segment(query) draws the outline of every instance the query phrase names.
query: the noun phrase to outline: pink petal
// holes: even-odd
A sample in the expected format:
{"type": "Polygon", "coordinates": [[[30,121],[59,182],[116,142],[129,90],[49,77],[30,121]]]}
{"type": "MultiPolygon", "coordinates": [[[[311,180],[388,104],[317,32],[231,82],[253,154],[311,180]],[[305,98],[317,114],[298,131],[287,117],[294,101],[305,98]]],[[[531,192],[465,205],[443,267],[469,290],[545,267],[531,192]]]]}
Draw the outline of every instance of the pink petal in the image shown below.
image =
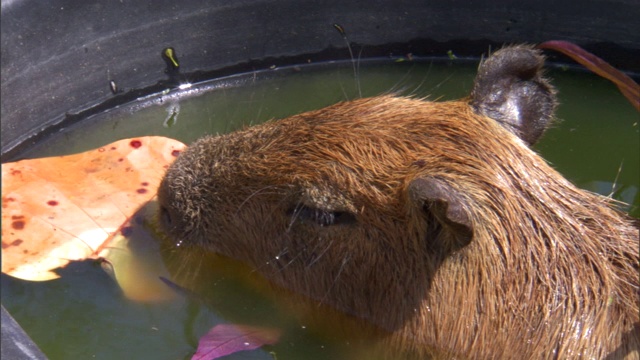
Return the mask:
{"type": "Polygon", "coordinates": [[[240,351],[253,350],[267,344],[271,345],[277,342],[280,336],[280,330],[276,329],[257,327],[244,325],[226,324],[218,324],[206,334],[200,338],[198,348],[195,354],[193,355],[192,360],[208,360],[215,359],[240,351]]]}

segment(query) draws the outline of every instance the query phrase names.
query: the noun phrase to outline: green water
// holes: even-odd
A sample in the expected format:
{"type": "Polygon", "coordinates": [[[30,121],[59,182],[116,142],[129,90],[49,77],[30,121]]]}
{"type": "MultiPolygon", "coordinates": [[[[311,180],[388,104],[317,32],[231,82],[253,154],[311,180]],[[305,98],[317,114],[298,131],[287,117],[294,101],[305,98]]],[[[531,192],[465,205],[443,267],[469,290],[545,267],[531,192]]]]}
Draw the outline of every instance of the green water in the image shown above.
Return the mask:
{"type": "MultiPolygon", "coordinates": [[[[270,301],[252,289],[224,276],[203,286],[211,289],[215,299],[206,303],[180,298],[169,303],[141,304],[125,300],[117,286],[97,264],[87,261],[65,268],[61,279],[42,283],[31,283],[2,276],[2,302],[50,359],[188,359],[195,350],[199,337],[217,323],[228,321],[279,326],[286,328],[284,338],[276,345],[262,350],[232,355],[228,359],[342,359],[351,351],[348,341],[315,334],[312,330],[281,313],[270,301]]],[[[145,135],[160,135],[175,138],[188,143],[207,133],[223,133],[272,118],[278,118],[358,97],[350,63],[269,70],[264,73],[233,77],[194,87],[179,94],[175,92],[154,96],[94,117],[53,136],[21,155],[32,157],[66,154],[92,149],[119,139],[145,135]]],[[[549,72],[560,95],[559,122],[536,147],[557,169],[580,187],[615,197],[633,205],[630,211],[639,217],[640,157],[638,114],[609,82],[589,74],[577,74],[558,70],[549,72]]],[[[442,99],[453,99],[465,96],[470,92],[476,67],[472,65],[389,62],[363,63],[360,67],[360,82],[363,97],[392,92],[442,99]]]]}

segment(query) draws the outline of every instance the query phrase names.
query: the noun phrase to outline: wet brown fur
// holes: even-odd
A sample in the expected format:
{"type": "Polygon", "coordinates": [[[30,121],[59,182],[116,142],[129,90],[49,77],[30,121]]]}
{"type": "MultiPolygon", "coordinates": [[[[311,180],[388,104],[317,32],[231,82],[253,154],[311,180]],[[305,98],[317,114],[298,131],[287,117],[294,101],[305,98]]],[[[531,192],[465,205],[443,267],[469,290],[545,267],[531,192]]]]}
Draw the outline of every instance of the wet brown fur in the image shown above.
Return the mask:
{"type": "Polygon", "coordinates": [[[346,102],[218,137],[205,137],[189,147],[170,168],[159,191],[160,200],[170,218],[166,227],[181,245],[197,245],[246,262],[276,284],[371,323],[389,333],[387,341],[396,349],[444,358],[513,359],[574,358],[638,358],[640,344],[639,315],[639,231],[633,220],[617,210],[610,199],[576,188],[509,130],[486,116],[478,114],[470,99],[448,102],[432,102],[390,95],[346,102]],[[302,206],[354,214],[356,222],[324,226],[297,215],[294,209],[302,206]],[[427,179],[429,184],[442,184],[452,197],[427,202],[414,187],[415,179],[427,179]]]}

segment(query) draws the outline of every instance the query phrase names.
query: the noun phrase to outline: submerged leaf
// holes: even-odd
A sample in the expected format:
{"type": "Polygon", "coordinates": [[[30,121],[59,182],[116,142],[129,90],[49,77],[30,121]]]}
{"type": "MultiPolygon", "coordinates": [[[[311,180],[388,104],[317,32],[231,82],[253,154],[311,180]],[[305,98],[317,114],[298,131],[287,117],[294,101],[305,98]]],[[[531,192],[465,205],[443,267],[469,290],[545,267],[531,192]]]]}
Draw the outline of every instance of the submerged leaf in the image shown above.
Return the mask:
{"type": "Polygon", "coordinates": [[[219,324],[213,328],[206,334],[200,338],[198,348],[195,354],[193,355],[192,360],[207,360],[216,359],[236,352],[256,349],[264,345],[271,345],[276,343],[280,336],[280,330],[276,329],[257,327],[244,325],[224,324],[219,324]]]}
{"type": "Polygon", "coordinates": [[[21,279],[39,281],[59,278],[53,270],[66,265],[71,261],[97,257],[105,245],[121,228],[141,206],[155,196],[156,190],[165,170],[183,148],[184,144],[172,139],[160,137],[142,137],[118,141],[95,150],[73,155],[34,159],[2,164],[2,272],[21,279]]]}
{"type": "Polygon", "coordinates": [[[538,48],[555,50],[564,54],[598,75],[611,81],[616,84],[620,91],[631,103],[640,112],[640,86],[628,76],[613,67],[605,61],[572,43],[564,41],[548,41],[538,45],[538,48]]]}
{"type": "Polygon", "coordinates": [[[168,300],[177,296],[176,292],[165,283],[161,278],[169,278],[169,273],[165,266],[160,253],[160,244],[145,225],[155,217],[158,205],[157,201],[150,201],[142,206],[103,249],[98,255],[103,259],[102,266],[104,270],[111,275],[118,284],[127,298],[131,300],[143,302],[155,302],[168,300]]]}

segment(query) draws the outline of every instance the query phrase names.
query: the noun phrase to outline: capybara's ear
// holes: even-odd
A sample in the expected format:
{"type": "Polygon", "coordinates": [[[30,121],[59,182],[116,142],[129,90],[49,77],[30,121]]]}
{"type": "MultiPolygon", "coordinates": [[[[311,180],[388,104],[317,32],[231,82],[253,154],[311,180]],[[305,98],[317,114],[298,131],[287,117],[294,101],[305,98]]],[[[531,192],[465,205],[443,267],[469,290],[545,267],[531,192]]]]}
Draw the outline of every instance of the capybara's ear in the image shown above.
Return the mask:
{"type": "Polygon", "coordinates": [[[450,236],[453,243],[449,244],[455,249],[461,248],[469,244],[473,237],[473,230],[465,198],[445,180],[431,177],[419,177],[411,181],[408,187],[409,199],[415,206],[420,206],[422,211],[425,211],[431,218],[435,219],[450,236]]]}
{"type": "Polygon", "coordinates": [[[519,45],[504,48],[496,52],[480,64],[471,95],[471,105],[477,113],[487,116],[499,122],[507,129],[522,139],[529,145],[536,143],[550,124],[553,118],[556,105],[556,99],[555,90],[543,76],[543,70],[544,58],[540,51],[529,46],[519,45]]]}

